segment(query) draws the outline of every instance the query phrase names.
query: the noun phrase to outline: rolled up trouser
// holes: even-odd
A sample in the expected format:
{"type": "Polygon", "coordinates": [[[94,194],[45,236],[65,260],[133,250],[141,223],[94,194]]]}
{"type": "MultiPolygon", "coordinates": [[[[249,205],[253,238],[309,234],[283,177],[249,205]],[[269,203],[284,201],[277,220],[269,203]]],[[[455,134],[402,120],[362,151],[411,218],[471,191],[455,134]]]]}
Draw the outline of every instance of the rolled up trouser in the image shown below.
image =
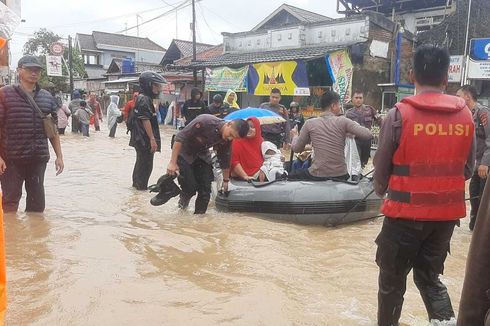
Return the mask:
{"type": "Polygon", "coordinates": [[[446,288],[439,279],[439,275],[443,273],[444,264],[447,254],[451,237],[457,221],[431,222],[395,219],[387,217],[384,221],[382,229],[376,240],[378,247],[376,255],[376,262],[379,267],[378,316],[378,325],[398,325],[403,303],[403,298],[406,288],[406,278],[411,269],[414,268],[414,281],[420,292],[430,320],[448,320],[455,316],[448,293],[446,288]]]}
{"type": "Polygon", "coordinates": [[[180,156],[179,155],[178,162],[180,174],[178,180],[182,190],[182,195],[186,198],[192,198],[197,192],[197,196],[195,206],[195,214],[202,214],[206,213],[211,193],[211,184],[214,178],[212,169],[212,165],[199,158],[195,160],[191,165],[180,156]]]}

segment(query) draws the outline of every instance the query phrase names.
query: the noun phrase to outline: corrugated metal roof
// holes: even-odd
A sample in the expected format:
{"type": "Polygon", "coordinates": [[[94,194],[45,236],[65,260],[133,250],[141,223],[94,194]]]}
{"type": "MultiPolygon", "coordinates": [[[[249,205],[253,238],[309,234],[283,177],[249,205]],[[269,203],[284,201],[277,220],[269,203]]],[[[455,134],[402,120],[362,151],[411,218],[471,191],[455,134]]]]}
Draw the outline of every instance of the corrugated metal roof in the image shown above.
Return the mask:
{"type": "Polygon", "coordinates": [[[96,46],[94,39],[92,35],[84,34],[77,34],[78,41],[82,50],[89,51],[99,51],[96,46]]]}
{"type": "Polygon", "coordinates": [[[96,45],[102,44],[115,46],[149,50],[158,51],[165,51],[165,48],[164,48],[147,38],[142,38],[133,36],[95,31],[92,34],[96,45]]]}
{"type": "Polygon", "coordinates": [[[285,49],[270,51],[243,53],[228,53],[203,61],[192,64],[190,66],[208,67],[227,66],[251,64],[265,62],[269,62],[293,60],[304,60],[316,58],[323,56],[330,52],[341,49],[343,49],[353,44],[349,44],[347,45],[307,47],[303,48],[285,49]]]}
{"type": "MultiPolygon", "coordinates": [[[[196,60],[199,61],[206,61],[223,54],[223,44],[218,45],[203,51],[196,54],[196,60]]],[[[175,65],[183,66],[192,64],[192,55],[191,55],[175,61],[175,65]]]]}
{"type": "MultiPolygon", "coordinates": [[[[193,53],[192,42],[190,41],[179,40],[175,39],[173,41],[180,51],[182,55],[182,58],[189,56],[192,56],[193,53]]],[[[215,46],[215,45],[206,44],[202,43],[196,43],[196,52],[198,53],[209,49],[215,46]]]]}

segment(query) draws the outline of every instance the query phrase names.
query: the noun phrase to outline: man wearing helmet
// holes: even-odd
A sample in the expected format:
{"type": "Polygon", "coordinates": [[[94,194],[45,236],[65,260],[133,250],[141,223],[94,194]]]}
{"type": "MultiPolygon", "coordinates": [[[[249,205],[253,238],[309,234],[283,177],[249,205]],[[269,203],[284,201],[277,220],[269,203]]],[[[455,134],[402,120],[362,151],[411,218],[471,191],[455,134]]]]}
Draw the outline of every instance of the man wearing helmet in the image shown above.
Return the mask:
{"type": "Polygon", "coordinates": [[[161,150],[161,141],[155,106],[153,104],[153,99],[157,97],[161,90],[162,84],[166,83],[165,79],[160,75],[154,72],[148,71],[142,73],[139,78],[140,90],[140,94],[138,95],[134,109],[128,118],[128,128],[131,132],[129,145],[135,148],[136,152],[136,160],[132,176],[133,182],[133,187],[139,190],[146,190],[148,185],[148,181],[153,168],[154,153],[161,150]]]}
{"type": "Polygon", "coordinates": [[[221,119],[222,119],[227,115],[232,112],[236,111],[236,109],[232,107],[228,106],[223,106],[223,97],[219,94],[217,94],[213,96],[213,102],[209,107],[208,109],[210,114],[211,114],[221,119]]]}

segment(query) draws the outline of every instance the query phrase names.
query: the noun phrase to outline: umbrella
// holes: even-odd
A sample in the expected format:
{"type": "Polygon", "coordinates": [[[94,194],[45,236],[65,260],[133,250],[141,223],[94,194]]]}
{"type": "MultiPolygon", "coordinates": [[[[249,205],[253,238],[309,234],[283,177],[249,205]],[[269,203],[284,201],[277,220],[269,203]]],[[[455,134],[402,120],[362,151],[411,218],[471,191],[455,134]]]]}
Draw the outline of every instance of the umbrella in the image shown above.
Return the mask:
{"type": "Polygon", "coordinates": [[[269,124],[282,123],[286,121],[284,118],[276,113],[266,109],[254,108],[241,109],[233,112],[224,117],[224,120],[229,121],[236,119],[243,119],[245,120],[251,117],[255,117],[259,120],[261,124],[269,124]]]}

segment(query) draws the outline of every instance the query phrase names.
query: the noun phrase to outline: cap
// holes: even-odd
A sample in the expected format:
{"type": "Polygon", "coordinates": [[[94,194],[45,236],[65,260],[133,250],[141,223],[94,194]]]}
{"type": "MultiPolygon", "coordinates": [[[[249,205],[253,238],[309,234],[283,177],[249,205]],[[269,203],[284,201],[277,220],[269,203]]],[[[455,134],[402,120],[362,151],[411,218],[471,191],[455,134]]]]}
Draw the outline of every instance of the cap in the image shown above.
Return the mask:
{"type": "Polygon", "coordinates": [[[293,102],[290,103],[290,107],[299,107],[299,104],[298,103],[293,101],[293,102]]]}
{"type": "Polygon", "coordinates": [[[37,57],[30,55],[24,55],[18,62],[18,66],[19,68],[24,67],[34,67],[43,68],[38,59],[37,58],[37,57]]]}

